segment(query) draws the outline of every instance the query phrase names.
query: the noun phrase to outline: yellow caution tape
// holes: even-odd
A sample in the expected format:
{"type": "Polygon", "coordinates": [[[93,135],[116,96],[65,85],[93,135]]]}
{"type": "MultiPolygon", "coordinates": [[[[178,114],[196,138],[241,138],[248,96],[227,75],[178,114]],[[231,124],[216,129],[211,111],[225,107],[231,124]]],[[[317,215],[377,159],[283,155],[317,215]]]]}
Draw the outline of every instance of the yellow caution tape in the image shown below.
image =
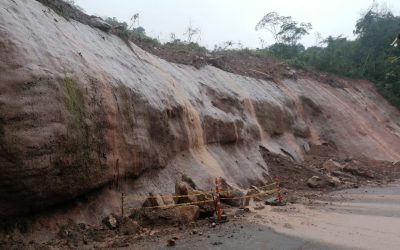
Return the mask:
{"type": "MultiPolygon", "coordinates": [[[[270,186],[276,186],[277,183],[275,182],[259,187],[255,187],[258,189],[262,189],[270,186]]],[[[220,190],[220,194],[227,193],[235,192],[237,190],[220,190]]],[[[255,190],[254,188],[250,188],[250,189],[245,190],[242,192],[249,192],[251,190],[255,190]]]]}
{"type": "Polygon", "coordinates": [[[166,197],[167,198],[177,198],[188,197],[203,196],[207,194],[212,194],[212,192],[201,192],[203,193],[194,194],[182,195],[178,195],[166,194],[154,196],[144,196],[130,195],[126,196],[126,199],[129,200],[137,200],[150,199],[154,199],[166,197]]]}
{"type": "Polygon", "coordinates": [[[278,183],[274,182],[273,183],[265,185],[265,186],[258,187],[256,188],[260,189],[271,186],[276,186],[277,184],[278,183]]]}
{"type": "MultiPolygon", "coordinates": [[[[126,201],[137,201],[149,199],[168,198],[174,198],[193,197],[207,195],[216,195],[215,191],[211,190],[212,191],[202,191],[201,193],[184,195],[178,195],[166,194],[151,196],[128,195],[124,195],[126,196],[124,197],[126,201]]],[[[235,190],[219,190],[220,194],[228,194],[237,191],[235,190]]],[[[271,186],[276,185],[276,182],[264,186],[258,187],[256,188],[261,189],[271,186]]],[[[243,192],[247,192],[255,189],[248,189],[243,192]]]]}
{"type": "MultiPolygon", "coordinates": [[[[147,209],[164,208],[168,208],[180,206],[196,205],[198,204],[214,202],[214,200],[202,200],[204,201],[188,202],[189,203],[172,204],[156,206],[146,207],[133,208],[129,207],[124,207],[124,209],[138,210],[143,209],[147,209]]],[[[226,198],[220,198],[220,200],[226,200],[243,199],[255,197],[259,196],[264,195],[272,194],[278,191],[278,189],[272,189],[274,190],[270,190],[267,192],[263,192],[256,194],[238,197],[226,198]]]]}
{"type": "Polygon", "coordinates": [[[267,192],[261,192],[257,194],[250,195],[238,197],[226,198],[220,198],[220,200],[227,200],[242,199],[254,197],[264,195],[272,194],[278,191],[278,189],[272,189],[274,190],[270,190],[267,192]]]}
{"type": "Polygon", "coordinates": [[[156,206],[146,207],[134,208],[126,207],[126,209],[130,209],[134,210],[145,209],[164,208],[167,208],[180,206],[184,206],[200,204],[204,203],[215,202],[212,200],[202,200],[204,201],[191,202],[187,203],[173,204],[164,205],[156,206]]]}

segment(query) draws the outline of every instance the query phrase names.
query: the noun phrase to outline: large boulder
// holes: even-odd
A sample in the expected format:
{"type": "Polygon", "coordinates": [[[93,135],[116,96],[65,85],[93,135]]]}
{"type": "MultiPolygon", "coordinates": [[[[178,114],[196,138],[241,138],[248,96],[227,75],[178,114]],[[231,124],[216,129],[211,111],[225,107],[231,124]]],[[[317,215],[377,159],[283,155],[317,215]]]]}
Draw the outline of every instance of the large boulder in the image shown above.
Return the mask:
{"type": "MultiPolygon", "coordinates": [[[[184,196],[182,197],[175,197],[174,200],[176,204],[182,204],[186,203],[190,204],[193,203],[200,208],[200,213],[201,217],[210,217],[214,214],[215,206],[213,202],[209,202],[213,200],[212,194],[198,190],[193,189],[193,186],[189,180],[189,182],[181,181],[177,181],[175,185],[175,196],[184,196]],[[206,200],[208,202],[202,202],[206,200]]],[[[186,180],[186,177],[181,179],[186,180]]]]}
{"type": "Polygon", "coordinates": [[[231,206],[239,207],[241,206],[243,201],[242,201],[241,197],[244,197],[244,193],[243,192],[239,190],[234,188],[230,185],[227,182],[224,178],[220,178],[220,183],[219,181],[220,189],[220,194],[221,202],[231,206]]]}

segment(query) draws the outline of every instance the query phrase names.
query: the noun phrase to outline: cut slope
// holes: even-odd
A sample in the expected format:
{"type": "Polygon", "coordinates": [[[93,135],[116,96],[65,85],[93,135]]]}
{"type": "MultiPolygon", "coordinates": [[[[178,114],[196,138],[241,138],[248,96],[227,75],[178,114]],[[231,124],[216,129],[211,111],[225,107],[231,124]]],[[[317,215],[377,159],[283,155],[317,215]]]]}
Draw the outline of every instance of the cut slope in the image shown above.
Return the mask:
{"type": "Polygon", "coordinates": [[[263,145],[271,151],[288,155],[297,160],[302,160],[307,144],[320,144],[327,141],[335,144],[341,154],[358,156],[365,155],[372,158],[391,161],[400,159],[400,114],[375,91],[371,82],[342,80],[330,85],[305,77],[283,80],[278,83],[231,74],[210,66],[199,69],[189,66],[169,63],[144,51],[132,44],[129,48],[120,38],[71,20],[66,20],[36,1],[20,0],[0,3],[0,158],[0,216],[12,215],[46,207],[75,197],[124,177],[141,178],[131,180],[137,188],[125,186],[128,192],[149,192],[172,191],[176,180],[183,174],[190,175],[201,189],[212,186],[214,176],[224,176],[233,186],[242,187],[268,180],[268,168],[259,151],[259,144],[263,145]]]}

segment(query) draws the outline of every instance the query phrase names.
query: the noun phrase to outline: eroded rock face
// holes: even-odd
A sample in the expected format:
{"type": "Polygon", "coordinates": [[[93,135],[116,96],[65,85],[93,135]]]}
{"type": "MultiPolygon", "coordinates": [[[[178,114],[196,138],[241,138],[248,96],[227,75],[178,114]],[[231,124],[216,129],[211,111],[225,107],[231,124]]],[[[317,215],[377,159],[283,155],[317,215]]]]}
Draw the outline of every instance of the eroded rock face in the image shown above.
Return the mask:
{"type": "Polygon", "coordinates": [[[129,47],[117,37],[74,21],[66,20],[35,0],[0,1],[0,216],[14,215],[44,208],[71,199],[112,182],[121,182],[134,176],[137,187],[130,186],[127,191],[144,192],[173,192],[175,183],[184,174],[192,177],[200,189],[208,189],[213,186],[215,176],[220,176],[236,188],[264,182],[269,169],[258,151],[260,143],[273,152],[288,154],[297,160],[303,160],[304,144],[319,144],[326,140],[335,143],[341,152],[356,155],[367,155],[372,158],[396,161],[400,160],[400,114],[383,99],[369,82],[344,80],[339,88],[310,79],[288,79],[277,83],[230,74],[208,65],[201,69],[169,63],[143,51],[133,44],[129,47]]]}

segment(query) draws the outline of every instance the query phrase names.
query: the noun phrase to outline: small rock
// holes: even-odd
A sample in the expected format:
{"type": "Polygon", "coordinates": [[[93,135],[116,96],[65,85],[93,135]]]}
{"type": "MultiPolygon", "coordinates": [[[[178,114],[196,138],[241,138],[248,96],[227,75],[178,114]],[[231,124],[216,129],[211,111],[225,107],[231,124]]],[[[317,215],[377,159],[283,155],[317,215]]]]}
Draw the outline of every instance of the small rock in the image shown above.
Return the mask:
{"type": "Polygon", "coordinates": [[[212,245],[222,245],[224,243],[220,242],[213,242],[212,245]]]}
{"type": "Polygon", "coordinates": [[[175,240],[179,240],[179,237],[177,236],[173,236],[172,239],[175,240]]]}
{"type": "Polygon", "coordinates": [[[320,177],[316,176],[313,176],[307,180],[307,185],[312,188],[317,188],[322,186],[322,181],[320,177]]]}
{"type": "Polygon", "coordinates": [[[137,233],[139,228],[139,224],[135,221],[132,220],[128,218],[124,218],[121,223],[119,227],[119,230],[121,234],[126,235],[132,235],[137,233]]]}
{"type": "Polygon", "coordinates": [[[168,208],[163,208],[155,210],[146,210],[140,214],[142,220],[148,223],[156,224],[171,223],[171,224],[176,223],[182,223],[182,222],[186,223],[194,221],[198,219],[200,212],[199,207],[194,205],[189,205],[187,206],[179,206],[168,208]]]}
{"type": "Polygon", "coordinates": [[[110,215],[106,217],[102,220],[102,223],[110,229],[116,229],[118,225],[117,219],[112,215],[110,215]]]}
{"type": "Polygon", "coordinates": [[[331,174],[334,176],[342,178],[344,178],[354,181],[357,179],[352,175],[351,174],[340,171],[333,171],[331,174]]]}
{"type": "Polygon", "coordinates": [[[167,240],[167,246],[170,247],[175,246],[176,245],[176,241],[174,239],[171,239],[167,240]]]}
{"type": "Polygon", "coordinates": [[[250,213],[250,209],[246,207],[242,209],[243,211],[248,213],[249,211],[250,213]]]}
{"type": "Polygon", "coordinates": [[[193,229],[192,232],[192,234],[197,234],[199,232],[195,229],[193,229]]]}
{"type": "Polygon", "coordinates": [[[211,225],[212,228],[215,228],[216,227],[216,223],[213,222],[211,225]]]}
{"type": "Polygon", "coordinates": [[[337,162],[332,159],[330,159],[326,161],[323,163],[323,167],[327,172],[338,171],[336,170],[340,170],[344,167],[339,163],[337,162]]]}
{"type": "Polygon", "coordinates": [[[87,225],[83,223],[80,223],[77,225],[81,228],[79,229],[86,230],[87,229],[87,225]]]}
{"type": "Polygon", "coordinates": [[[346,158],[345,157],[344,162],[351,162],[352,160],[352,158],[346,158]]]}
{"type": "Polygon", "coordinates": [[[303,149],[304,147],[305,152],[309,152],[310,150],[310,146],[308,142],[307,142],[303,144],[303,149]]]}
{"type": "Polygon", "coordinates": [[[368,178],[372,178],[374,177],[365,171],[359,168],[355,167],[351,167],[345,166],[343,169],[343,171],[351,174],[355,176],[359,176],[368,178]]]}
{"type": "Polygon", "coordinates": [[[265,208],[266,207],[260,204],[255,204],[257,205],[253,208],[256,210],[261,210],[265,208]]]}
{"type": "Polygon", "coordinates": [[[276,197],[272,197],[268,199],[264,202],[265,205],[276,206],[283,206],[286,204],[283,202],[279,202],[277,198],[276,197]]]}
{"type": "Polygon", "coordinates": [[[291,224],[287,223],[286,224],[285,222],[284,227],[289,229],[293,229],[293,226],[291,224]]]}
{"type": "Polygon", "coordinates": [[[328,178],[328,183],[330,186],[337,187],[341,185],[342,183],[339,178],[332,176],[328,175],[329,179],[328,178]]]}

